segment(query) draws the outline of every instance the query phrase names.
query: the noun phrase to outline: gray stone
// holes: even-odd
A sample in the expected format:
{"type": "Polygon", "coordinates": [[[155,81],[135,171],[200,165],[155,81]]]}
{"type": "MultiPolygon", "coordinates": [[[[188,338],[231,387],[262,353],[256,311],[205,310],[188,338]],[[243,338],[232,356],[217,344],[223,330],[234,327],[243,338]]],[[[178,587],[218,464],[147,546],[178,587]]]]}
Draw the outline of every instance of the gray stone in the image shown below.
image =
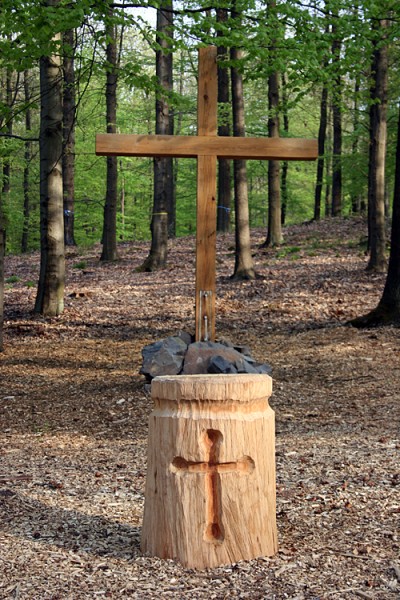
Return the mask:
{"type": "Polygon", "coordinates": [[[272,370],[269,365],[258,363],[251,355],[250,349],[246,346],[235,347],[228,341],[223,339],[223,343],[209,342],[193,342],[189,333],[180,332],[175,336],[170,337],[149,345],[142,349],[143,361],[140,373],[144,375],[149,383],[155,376],[186,374],[204,374],[208,373],[221,374],[246,373],[251,374],[262,373],[271,374],[272,370]]]}
{"type": "Polygon", "coordinates": [[[203,374],[208,372],[208,367],[212,358],[218,355],[231,362],[234,363],[238,356],[241,356],[232,348],[230,348],[222,344],[213,342],[195,342],[189,346],[185,357],[183,369],[183,374],[203,374]]]}
{"type": "Polygon", "coordinates": [[[212,357],[209,363],[207,372],[211,374],[233,374],[238,372],[234,364],[222,356],[218,355],[212,357]]]}
{"type": "Polygon", "coordinates": [[[185,331],[179,331],[175,337],[178,337],[184,341],[187,345],[188,346],[195,341],[193,336],[189,333],[185,331]]]}
{"type": "Polygon", "coordinates": [[[185,353],[186,353],[188,346],[184,340],[177,336],[172,336],[146,346],[142,349],[143,364],[140,373],[145,375],[146,379],[149,381],[157,376],[166,375],[174,375],[179,374],[182,368],[185,353]]]}
{"type": "Polygon", "coordinates": [[[246,360],[252,359],[252,352],[250,348],[246,345],[241,345],[239,346],[235,345],[234,348],[240,353],[246,356],[246,360]]]}

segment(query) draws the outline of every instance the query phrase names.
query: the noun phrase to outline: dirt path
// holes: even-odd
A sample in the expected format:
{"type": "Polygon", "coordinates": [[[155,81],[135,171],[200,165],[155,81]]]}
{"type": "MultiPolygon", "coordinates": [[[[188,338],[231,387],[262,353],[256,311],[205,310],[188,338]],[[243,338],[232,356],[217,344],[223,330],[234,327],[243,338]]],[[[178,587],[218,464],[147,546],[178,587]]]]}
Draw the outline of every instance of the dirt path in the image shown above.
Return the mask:
{"type": "Polygon", "coordinates": [[[139,373],[142,346],[179,330],[193,330],[193,290],[194,272],[193,240],[176,240],[171,245],[169,269],[154,275],[134,271],[146,254],[146,243],[121,244],[121,261],[115,265],[99,265],[99,249],[70,253],[65,315],[48,321],[30,314],[36,292],[29,282],[37,280],[38,254],[7,259],[5,352],[0,356],[0,598],[40,599],[149,598],[337,599],[368,598],[395,600],[400,595],[400,330],[391,328],[360,331],[343,326],[346,320],[376,306],[385,278],[365,274],[365,257],[359,242],[365,229],[360,221],[332,221],[295,227],[285,231],[286,246],[265,254],[256,250],[264,232],[254,232],[253,238],[258,280],[237,284],[228,280],[233,268],[233,236],[219,237],[217,320],[218,335],[249,345],[257,358],[273,366],[274,393],[270,403],[276,412],[279,555],[202,572],[184,569],[177,563],[141,556],[139,545],[146,466],[147,418],[152,406],[139,373]]]}

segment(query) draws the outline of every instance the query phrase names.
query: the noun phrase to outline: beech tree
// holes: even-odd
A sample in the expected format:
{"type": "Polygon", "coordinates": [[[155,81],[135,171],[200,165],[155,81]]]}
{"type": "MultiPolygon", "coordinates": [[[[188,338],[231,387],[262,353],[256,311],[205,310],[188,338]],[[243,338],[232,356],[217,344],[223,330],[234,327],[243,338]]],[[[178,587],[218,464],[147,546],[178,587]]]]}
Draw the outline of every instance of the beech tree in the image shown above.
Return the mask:
{"type": "MultiPolygon", "coordinates": [[[[106,162],[107,166],[106,173],[106,195],[104,207],[104,216],[102,242],[103,246],[100,261],[114,261],[118,259],[117,246],[117,203],[118,181],[118,158],[115,156],[107,156],[106,162]]],[[[106,56],[107,62],[106,71],[106,127],[107,133],[116,133],[117,129],[117,92],[118,70],[117,33],[117,27],[113,17],[113,8],[110,6],[108,13],[105,19],[106,25],[106,56]]]]}
{"type": "MultiPolygon", "coordinates": [[[[267,4],[268,8],[267,16],[268,22],[268,28],[271,32],[269,45],[270,53],[270,71],[268,77],[268,133],[269,137],[279,137],[279,75],[276,65],[277,39],[278,21],[276,11],[276,0],[270,0],[267,4]]],[[[280,162],[276,160],[268,160],[268,228],[267,237],[263,247],[279,246],[283,241],[282,230],[280,174],[280,162]]]]}
{"type": "MultiPolygon", "coordinates": [[[[218,64],[218,99],[219,111],[218,136],[230,136],[229,113],[230,104],[229,85],[229,68],[222,63],[229,58],[227,49],[224,45],[219,43],[217,47],[218,64]]],[[[230,224],[231,196],[231,161],[224,158],[218,158],[218,196],[217,219],[217,231],[222,232],[228,232],[230,224]]],[[[216,8],[216,18],[218,24],[226,24],[228,17],[228,10],[224,8],[216,8]]],[[[217,27],[217,40],[223,37],[220,27],[217,27]]]]}
{"type": "MultiPolygon", "coordinates": [[[[30,211],[30,166],[32,155],[32,139],[27,138],[24,143],[25,148],[24,155],[25,162],[24,166],[23,185],[24,198],[23,213],[23,221],[21,245],[21,251],[25,253],[28,249],[29,221],[30,211]]],[[[31,129],[31,109],[30,105],[31,101],[31,97],[29,81],[29,70],[24,70],[24,98],[26,106],[25,117],[25,126],[26,132],[29,136],[31,129]]]]}
{"type": "MultiPolygon", "coordinates": [[[[246,160],[234,160],[234,184],[235,206],[235,263],[233,277],[235,279],[254,279],[255,273],[251,251],[249,217],[248,196],[246,160]]],[[[243,81],[242,76],[237,67],[233,66],[231,70],[232,101],[233,123],[233,134],[237,137],[245,137],[245,131],[243,89],[243,81]]],[[[241,51],[236,48],[232,48],[230,52],[231,60],[234,65],[240,61],[241,55],[241,51]]],[[[237,18],[237,13],[233,13],[233,17],[237,18]]]]}
{"type": "Polygon", "coordinates": [[[332,46],[332,64],[336,72],[335,83],[331,96],[332,100],[333,132],[333,148],[332,171],[332,216],[338,216],[342,214],[342,83],[340,58],[342,42],[338,29],[338,25],[339,15],[337,11],[332,14],[332,33],[333,37],[332,46]]]}
{"type": "Polygon", "coordinates": [[[385,221],[385,171],[387,132],[387,104],[388,82],[388,49],[386,40],[388,24],[387,19],[372,20],[372,30],[374,34],[371,73],[370,110],[370,140],[368,182],[368,212],[370,257],[367,269],[383,273],[386,269],[386,256],[385,252],[386,246],[385,221]]]}
{"type": "MultiPolygon", "coordinates": [[[[169,157],[155,157],[153,161],[154,186],[153,191],[153,210],[151,222],[151,246],[149,254],[140,269],[147,271],[153,271],[166,266],[168,249],[168,228],[174,236],[175,232],[175,221],[173,159],[169,157]]],[[[157,11],[157,24],[156,77],[159,88],[156,99],[156,125],[155,130],[156,134],[173,134],[173,121],[168,94],[173,90],[173,58],[171,46],[173,35],[172,0],[163,0],[161,6],[157,11]]]]}
{"type": "MultiPolygon", "coordinates": [[[[40,221],[41,243],[40,271],[38,287],[35,305],[35,311],[48,316],[56,316],[62,313],[64,308],[65,267],[63,209],[62,164],[62,74],[60,53],[61,34],[56,33],[53,38],[54,45],[52,54],[40,57],[40,92],[41,98],[40,129],[40,221]]],[[[46,0],[45,7],[49,9],[54,8],[59,0],[46,0]]]]}
{"type": "Polygon", "coordinates": [[[0,353],[3,349],[3,334],[4,312],[4,265],[5,243],[5,230],[3,229],[3,225],[1,217],[1,205],[0,207],[0,353]]]}
{"type": "Polygon", "coordinates": [[[387,276],[382,296],[376,308],[367,314],[350,321],[350,324],[358,328],[392,324],[400,325],[400,105],[399,112],[397,142],[395,178],[391,235],[391,246],[387,276]]]}
{"type": "Polygon", "coordinates": [[[64,82],[63,91],[63,181],[64,207],[64,231],[65,245],[70,246],[76,245],[74,235],[74,213],[75,177],[75,132],[76,110],[75,69],[74,65],[75,41],[75,31],[70,29],[63,34],[63,48],[64,52],[63,65],[64,82]]]}

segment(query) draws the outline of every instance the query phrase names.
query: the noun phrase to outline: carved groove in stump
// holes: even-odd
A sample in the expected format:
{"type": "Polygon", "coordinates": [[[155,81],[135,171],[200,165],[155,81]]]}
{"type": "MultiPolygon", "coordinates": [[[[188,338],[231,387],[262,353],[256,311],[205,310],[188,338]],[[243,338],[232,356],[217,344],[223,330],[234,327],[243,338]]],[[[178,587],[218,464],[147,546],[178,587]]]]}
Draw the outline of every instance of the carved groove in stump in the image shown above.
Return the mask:
{"type": "Polygon", "coordinates": [[[272,389],[272,379],[267,375],[236,374],[232,375],[186,375],[158,377],[153,379],[151,388],[154,407],[149,420],[148,462],[141,545],[142,551],[154,556],[179,560],[187,568],[209,568],[264,556],[271,556],[277,552],[274,427],[274,413],[268,402],[272,389]]]}
{"type": "Polygon", "coordinates": [[[220,431],[212,429],[208,429],[202,436],[202,443],[206,452],[206,462],[198,462],[188,461],[180,456],[173,459],[171,466],[171,470],[179,474],[188,473],[198,473],[205,474],[206,518],[206,524],[204,532],[204,541],[211,543],[222,543],[224,540],[224,531],[222,521],[221,488],[221,481],[220,474],[226,473],[237,472],[240,474],[249,474],[255,469],[255,463],[250,457],[245,456],[235,462],[220,463],[219,459],[220,447],[224,438],[220,431]]]}

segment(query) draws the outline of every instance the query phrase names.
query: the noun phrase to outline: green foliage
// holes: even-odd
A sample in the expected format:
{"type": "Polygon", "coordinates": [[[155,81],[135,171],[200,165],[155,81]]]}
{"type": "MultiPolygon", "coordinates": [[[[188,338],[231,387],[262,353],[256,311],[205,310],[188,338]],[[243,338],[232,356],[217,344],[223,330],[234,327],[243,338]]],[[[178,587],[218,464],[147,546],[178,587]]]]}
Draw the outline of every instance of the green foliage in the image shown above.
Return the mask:
{"type": "Polygon", "coordinates": [[[78,269],[85,269],[87,266],[87,262],[83,260],[76,263],[73,266],[73,268],[78,269]]]}
{"type": "MultiPolygon", "coordinates": [[[[176,134],[190,135],[196,131],[196,49],[199,44],[215,43],[215,31],[222,33],[219,43],[244,48],[244,59],[237,65],[244,74],[247,135],[268,136],[267,76],[271,71],[278,70],[286,76],[286,98],[283,106],[289,115],[289,132],[284,131],[281,122],[281,134],[297,137],[316,137],[318,132],[320,95],[323,83],[328,86],[331,99],[338,67],[343,78],[343,179],[344,211],[349,214],[354,195],[366,196],[368,157],[368,69],[373,37],[382,33],[370,27],[370,20],[391,6],[387,1],[366,2],[357,13],[351,0],[335,0],[329,3],[329,15],[321,2],[311,6],[297,0],[279,3],[273,11],[265,4],[247,0],[236,3],[236,9],[242,16],[241,22],[230,15],[225,23],[216,23],[214,11],[199,11],[177,16],[174,45],[175,90],[168,98],[174,112],[176,134]],[[343,41],[339,64],[331,65],[332,41],[336,35],[343,41]],[[271,52],[272,41],[278,41],[279,51],[271,52]],[[358,92],[354,91],[356,77],[359,82],[358,92]]],[[[3,0],[0,9],[0,69],[18,72],[32,66],[32,132],[25,132],[24,116],[27,105],[21,91],[21,81],[15,74],[13,104],[0,93],[0,134],[12,117],[15,136],[38,138],[40,101],[37,66],[38,59],[60,47],[53,34],[72,28],[78,28],[76,55],[78,107],[76,122],[75,235],[78,245],[86,246],[99,242],[102,235],[105,186],[106,158],[94,156],[95,133],[106,131],[104,90],[106,66],[104,50],[106,41],[104,19],[109,7],[106,1],[72,3],[68,0],[40,3],[35,0],[3,0]]],[[[155,81],[154,52],[157,48],[154,30],[144,22],[138,11],[115,8],[115,23],[125,27],[118,82],[118,132],[123,133],[154,133],[155,96],[160,93],[155,81]]],[[[151,159],[119,158],[117,235],[120,241],[149,239],[153,196],[151,159]]],[[[24,140],[0,138],[0,163],[11,160],[11,190],[1,198],[7,221],[7,250],[13,252],[20,251],[23,226],[23,202],[24,140]]],[[[316,164],[290,162],[288,170],[286,224],[312,219],[316,164]]],[[[194,234],[196,226],[196,166],[194,160],[176,160],[177,235],[194,234]]],[[[394,18],[389,33],[392,44],[387,179],[390,191],[394,173],[394,147],[400,80],[398,23],[394,18]]],[[[267,162],[248,161],[250,226],[268,226],[267,162]]],[[[33,143],[33,156],[30,162],[30,185],[29,250],[39,247],[39,182],[38,145],[33,143]]],[[[328,139],[325,160],[331,162],[332,149],[328,139]]],[[[190,1],[184,7],[196,11],[201,4],[190,1]]],[[[231,3],[220,0],[217,7],[230,9],[231,3]]],[[[229,120],[231,112],[227,110],[219,119],[229,120]]],[[[325,174],[327,184],[331,175],[325,174]]]]}

